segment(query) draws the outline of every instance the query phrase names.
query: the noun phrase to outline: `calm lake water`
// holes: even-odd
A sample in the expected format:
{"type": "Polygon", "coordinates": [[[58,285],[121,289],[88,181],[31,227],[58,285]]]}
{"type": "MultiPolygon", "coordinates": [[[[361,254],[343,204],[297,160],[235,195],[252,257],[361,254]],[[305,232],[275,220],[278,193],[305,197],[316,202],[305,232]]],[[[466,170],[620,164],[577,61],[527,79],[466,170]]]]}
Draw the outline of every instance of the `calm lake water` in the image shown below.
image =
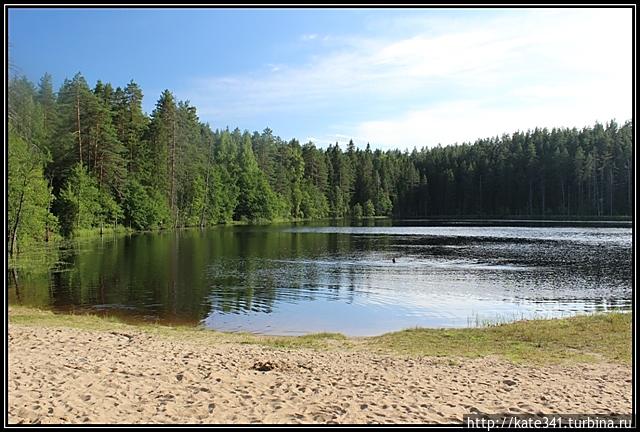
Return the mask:
{"type": "Polygon", "coordinates": [[[366,226],[347,226],[336,224],[297,224],[262,226],[222,227],[111,237],[82,242],[58,251],[58,260],[48,272],[37,273],[21,271],[9,273],[9,303],[44,306],[60,311],[88,310],[137,320],[191,324],[218,330],[278,334],[302,334],[322,331],[339,332],[349,335],[372,335],[413,327],[465,327],[488,321],[508,321],[530,317],[566,316],[578,313],[616,309],[630,310],[632,294],[632,231],[630,227],[578,226],[515,222],[510,226],[497,226],[489,221],[471,227],[469,222],[431,222],[377,220],[366,226]]]}

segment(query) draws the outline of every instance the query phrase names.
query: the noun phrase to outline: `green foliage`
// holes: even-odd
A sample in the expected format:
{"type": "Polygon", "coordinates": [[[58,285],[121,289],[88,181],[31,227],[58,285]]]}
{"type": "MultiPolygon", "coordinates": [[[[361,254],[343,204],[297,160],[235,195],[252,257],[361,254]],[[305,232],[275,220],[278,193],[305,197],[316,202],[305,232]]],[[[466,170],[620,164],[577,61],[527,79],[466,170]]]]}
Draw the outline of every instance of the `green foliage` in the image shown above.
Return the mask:
{"type": "Polygon", "coordinates": [[[276,192],[274,192],[273,210],[274,214],[273,219],[276,220],[290,220],[290,204],[286,198],[282,195],[276,192]]]}
{"type": "Polygon", "coordinates": [[[7,209],[8,251],[11,255],[22,250],[30,244],[44,241],[48,239],[49,233],[57,232],[57,218],[48,211],[53,197],[51,190],[43,174],[43,160],[34,149],[28,145],[26,141],[10,131],[8,155],[8,176],[10,180],[7,186],[7,209]]]}
{"type": "Polygon", "coordinates": [[[7,223],[7,248],[11,256],[33,243],[47,241],[57,232],[57,219],[50,211],[50,205],[53,198],[51,188],[44,174],[44,166],[51,161],[50,154],[46,147],[47,133],[45,126],[45,113],[39,101],[35,88],[25,77],[10,80],[8,88],[8,127],[9,133],[8,148],[7,223]]]}
{"type": "Polygon", "coordinates": [[[32,83],[24,77],[12,79],[9,84],[8,93],[8,111],[9,121],[11,126],[10,133],[23,139],[27,144],[35,149],[38,154],[42,155],[46,154],[43,145],[45,136],[44,125],[44,114],[41,105],[38,103],[36,90],[32,83]]]}
{"type": "Polygon", "coordinates": [[[375,214],[383,216],[392,216],[392,211],[393,205],[387,193],[382,192],[384,191],[379,191],[376,202],[375,214]]]}
{"type": "Polygon", "coordinates": [[[239,164],[239,169],[238,186],[241,191],[235,211],[236,219],[253,221],[264,220],[272,220],[277,211],[276,206],[276,197],[268,183],[264,175],[260,170],[254,156],[251,144],[251,139],[247,133],[242,141],[244,141],[238,158],[239,164]]]}
{"type": "Polygon", "coordinates": [[[142,185],[134,179],[131,179],[128,183],[125,194],[123,206],[124,209],[125,221],[127,225],[139,230],[147,229],[151,226],[150,221],[153,219],[149,216],[150,212],[151,204],[149,201],[149,197],[142,185]]]}
{"type": "Polygon", "coordinates": [[[317,186],[308,181],[306,181],[303,186],[302,193],[302,198],[300,207],[304,217],[310,219],[326,218],[329,214],[329,204],[325,194],[321,193],[317,186]]]}
{"type": "Polygon", "coordinates": [[[110,193],[105,190],[101,190],[100,193],[99,200],[101,208],[101,222],[117,225],[118,221],[122,221],[124,215],[124,211],[120,206],[114,199],[110,193]]]}
{"type": "Polygon", "coordinates": [[[198,173],[188,185],[185,189],[184,195],[181,201],[185,207],[180,209],[183,215],[180,219],[188,226],[195,226],[199,225],[201,217],[207,204],[206,199],[206,187],[205,180],[202,175],[198,173]]]}
{"type": "Polygon", "coordinates": [[[362,219],[363,215],[363,211],[362,207],[360,203],[356,203],[353,207],[352,212],[352,217],[355,219],[362,219]]]}
{"type": "Polygon", "coordinates": [[[123,204],[125,221],[126,225],[138,230],[144,230],[161,228],[169,223],[170,219],[170,209],[166,206],[166,202],[159,191],[150,188],[146,189],[136,179],[131,179],[127,186],[123,204]]]}
{"type": "Polygon", "coordinates": [[[371,199],[370,199],[365,203],[363,211],[364,211],[364,216],[368,217],[372,217],[376,215],[374,205],[371,199]]]}
{"type": "Polygon", "coordinates": [[[329,184],[329,191],[328,198],[331,212],[333,216],[338,218],[347,216],[350,213],[353,190],[354,179],[351,159],[343,153],[337,143],[335,146],[329,146],[327,153],[327,157],[329,184]]]}
{"type": "Polygon", "coordinates": [[[146,229],[208,225],[238,221],[266,221],[304,218],[394,216],[408,217],[467,216],[631,215],[633,196],[633,124],[611,122],[581,129],[537,129],[458,145],[418,149],[408,152],[359,149],[352,140],[343,151],[337,143],[322,150],[310,142],[301,146],[297,140],[284,141],[267,128],[261,133],[227,129],[214,131],[198,119],[197,110],[186,101],[177,101],[168,89],[161,94],[150,117],[142,111],[142,90],[132,81],[122,88],[98,81],[92,90],[80,73],[65,81],[56,94],[53,89],[51,75],[45,74],[36,87],[25,78],[11,79],[8,88],[9,139],[9,238],[17,245],[43,238],[55,232],[57,219],[64,234],[123,222],[134,229],[146,229]]]}
{"type": "Polygon", "coordinates": [[[304,160],[302,156],[302,150],[297,140],[294,139],[282,148],[283,167],[285,176],[286,185],[284,189],[284,195],[290,204],[290,217],[295,218],[299,218],[303,217],[301,206],[302,200],[302,180],[304,173],[304,160]]]}
{"type": "Polygon", "coordinates": [[[61,191],[58,199],[60,202],[58,208],[61,208],[60,217],[61,228],[64,235],[68,235],[72,234],[74,230],[90,228],[99,226],[104,221],[103,217],[104,213],[101,203],[103,194],[99,190],[96,179],[91,176],[87,171],[84,166],[79,163],[73,167],[64,187],[61,191]]]}
{"type": "Polygon", "coordinates": [[[241,192],[239,187],[236,183],[236,178],[225,166],[221,166],[216,173],[218,177],[213,191],[215,207],[217,206],[219,215],[218,223],[226,223],[232,221],[236,206],[237,206],[241,192]]]}
{"type": "Polygon", "coordinates": [[[424,149],[415,155],[414,165],[420,177],[429,181],[414,187],[414,193],[409,189],[395,201],[394,212],[419,217],[445,215],[511,215],[518,216],[579,215],[610,216],[631,214],[631,197],[632,183],[630,177],[632,162],[627,150],[632,148],[627,138],[632,135],[632,122],[627,122],[622,127],[611,121],[606,126],[596,123],[592,128],[574,129],[536,129],[488,139],[482,139],[470,144],[424,149]]]}

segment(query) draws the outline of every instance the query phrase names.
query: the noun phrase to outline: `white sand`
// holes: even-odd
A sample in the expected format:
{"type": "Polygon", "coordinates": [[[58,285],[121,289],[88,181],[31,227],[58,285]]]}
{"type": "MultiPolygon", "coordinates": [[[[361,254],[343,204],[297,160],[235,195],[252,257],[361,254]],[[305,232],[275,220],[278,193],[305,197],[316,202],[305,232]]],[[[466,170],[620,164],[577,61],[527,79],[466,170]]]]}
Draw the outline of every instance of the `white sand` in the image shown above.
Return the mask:
{"type": "Polygon", "coordinates": [[[351,351],[277,350],[253,345],[227,344],[206,345],[138,332],[127,332],[128,336],[104,331],[33,327],[9,324],[9,423],[427,423],[460,421],[463,414],[476,412],[493,413],[631,413],[631,367],[604,363],[564,366],[515,365],[499,358],[467,359],[412,358],[351,351]],[[269,371],[256,371],[253,365],[270,361],[275,368],[269,371]]]}

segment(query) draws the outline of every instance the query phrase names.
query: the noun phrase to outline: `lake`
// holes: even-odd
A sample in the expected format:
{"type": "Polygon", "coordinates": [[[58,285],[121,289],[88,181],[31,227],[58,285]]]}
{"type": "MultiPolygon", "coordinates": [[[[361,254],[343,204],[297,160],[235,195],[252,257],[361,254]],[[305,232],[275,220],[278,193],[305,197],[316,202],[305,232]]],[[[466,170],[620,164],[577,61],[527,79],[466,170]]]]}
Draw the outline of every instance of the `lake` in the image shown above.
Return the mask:
{"type": "Polygon", "coordinates": [[[105,237],[90,241],[79,241],[55,251],[57,262],[46,272],[9,272],[9,303],[52,308],[57,311],[86,311],[117,315],[128,320],[204,326],[209,329],[287,335],[326,331],[355,336],[372,335],[413,327],[462,327],[527,318],[568,316],[578,313],[609,310],[631,310],[632,297],[632,229],[628,223],[550,223],[514,221],[406,221],[374,220],[354,227],[335,222],[220,227],[105,237]]]}

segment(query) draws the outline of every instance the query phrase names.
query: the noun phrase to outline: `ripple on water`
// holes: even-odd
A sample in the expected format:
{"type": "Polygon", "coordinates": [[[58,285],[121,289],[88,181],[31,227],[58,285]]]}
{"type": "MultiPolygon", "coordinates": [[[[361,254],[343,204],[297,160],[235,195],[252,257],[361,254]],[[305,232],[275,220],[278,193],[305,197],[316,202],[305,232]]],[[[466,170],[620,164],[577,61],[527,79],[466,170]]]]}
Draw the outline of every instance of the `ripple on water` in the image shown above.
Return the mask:
{"type": "Polygon", "coordinates": [[[23,273],[10,281],[9,302],[48,304],[61,310],[85,308],[130,316],[155,317],[158,321],[202,323],[212,329],[290,334],[320,331],[334,331],[355,335],[375,334],[414,326],[457,327],[470,325],[478,320],[500,317],[556,316],[600,310],[631,309],[632,276],[630,228],[561,227],[469,227],[455,226],[332,227],[236,227],[180,231],[175,235],[147,234],[100,242],[96,247],[84,243],[78,250],[65,250],[50,272],[39,277],[23,273]]]}

